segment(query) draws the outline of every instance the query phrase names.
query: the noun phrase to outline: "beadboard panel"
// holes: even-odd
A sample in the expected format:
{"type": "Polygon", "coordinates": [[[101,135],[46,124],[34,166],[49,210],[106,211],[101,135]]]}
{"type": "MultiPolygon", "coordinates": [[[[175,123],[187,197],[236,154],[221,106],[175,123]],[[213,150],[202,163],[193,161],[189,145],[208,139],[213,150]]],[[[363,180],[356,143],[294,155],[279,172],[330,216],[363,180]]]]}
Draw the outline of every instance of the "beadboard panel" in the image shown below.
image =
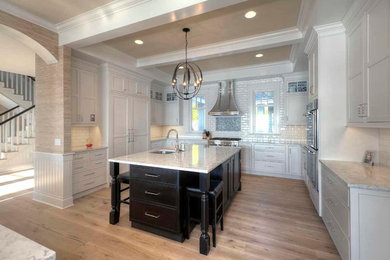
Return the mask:
{"type": "Polygon", "coordinates": [[[72,164],[73,154],[59,154],[49,153],[35,152],[35,179],[34,200],[59,208],[66,208],[73,205],[72,186],[72,164]]]}

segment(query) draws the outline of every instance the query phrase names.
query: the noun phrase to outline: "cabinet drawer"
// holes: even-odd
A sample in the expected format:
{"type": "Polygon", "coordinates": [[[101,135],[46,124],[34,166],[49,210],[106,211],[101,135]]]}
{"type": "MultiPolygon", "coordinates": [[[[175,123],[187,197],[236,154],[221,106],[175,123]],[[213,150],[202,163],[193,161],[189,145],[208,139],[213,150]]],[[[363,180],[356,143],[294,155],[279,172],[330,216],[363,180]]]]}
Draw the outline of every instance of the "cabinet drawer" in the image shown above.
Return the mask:
{"type": "Polygon", "coordinates": [[[88,160],[88,152],[83,152],[81,153],[75,153],[73,156],[73,162],[86,161],[88,160]]]}
{"type": "Polygon", "coordinates": [[[130,220],[153,226],[159,228],[177,232],[179,228],[179,221],[177,216],[177,212],[176,210],[160,206],[157,206],[146,203],[142,203],[134,200],[131,198],[130,220]]]}
{"type": "Polygon", "coordinates": [[[76,183],[90,179],[93,179],[98,178],[102,176],[105,176],[106,169],[104,166],[103,168],[99,168],[92,170],[90,170],[79,173],[73,175],[73,183],[76,183]]]}
{"type": "Polygon", "coordinates": [[[254,146],[256,151],[268,151],[266,152],[272,151],[276,152],[285,153],[285,146],[283,145],[275,145],[261,144],[257,144],[254,146]]]}
{"type": "Polygon", "coordinates": [[[268,173],[278,173],[282,174],[285,173],[285,163],[275,162],[257,161],[255,161],[255,170],[268,173]]]}
{"type": "Polygon", "coordinates": [[[331,212],[345,235],[349,235],[349,210],[333,193],[329,191],[327,186],[325,184],[323,188],[322,198],[323,202],[328,208],[331,212]]]}
{"type": "Polygon", "coordinates": [[[176,184],[177,182],[178,175],[178,171],[174,170],[157,168],[153,167],[134,166],[132,165],[130,169],[130,177],[133,179],[145,180],[149,181],[165,183],[172,184],[176,184]]]}
{"type": "Polygon", "coordinates": [[[89,170],[88,161],[75,161],[74,163],[73,161],[72,168],[72,173],[75,174],[85,171],[89,170]]]}
{"type": "Polygon", "coordinates": [[[131,185],[131,190],[130,188],[131,197],[137,200],[141,200],[169,205],[170,206],[176,206],[177,202],[177,197],[178,195],[175,187],[172,187],[163,185],[159,185],[155,183],[151,182],[131,180],[131,185]]]}
{"type": "Polygon", "coordinates": [[[106,176],[103,175],[93,179],[87,179],[83,181],[77,182],[73,184],[73,194],[74,194],[88,190],[94,188],[98,186],[106,183],[106,176]]]}
{"type": "Polygon", "coordinates": [[[333,216],[330,211],[326,205],[324,205],[323,208],[323,220],[332,239],[340,255],[343,260],[348,260],[349,258],[349,241],[347,237],[344,234],[336,222],[333,216]]]}
{"type": "Polygon", "coordinates": [[[99,150],[93,151],[90,152],[90,160],[93,161],[107,161],[107,156],[106,151],[104,148],[103,150],[99,150]]]}
{"type": "Polygon", "coordinates": [[[335,176],[333,174],[327,167],[322,167],[322,185],[329,191],[333,193],[337,199],[338,199],[347,207],[349,207],[349,201],[348,188],[345,183],[344,183],[335,176]]]}
{"type": "Polygon", "coordinates": [[[92,169],[104,167],[106,166],[107,160],[93,160],[95,161],[90,161],[89,167],[91,168],[89,169],[92,169]]]}
{"type": "Polygon", "coordinates": [[[284,153],[269,151],[271,152],[261,151],[255,151],[255,160],[258,161],[278,161],[283,162],[287,159],[286,158],[284,153]]]}

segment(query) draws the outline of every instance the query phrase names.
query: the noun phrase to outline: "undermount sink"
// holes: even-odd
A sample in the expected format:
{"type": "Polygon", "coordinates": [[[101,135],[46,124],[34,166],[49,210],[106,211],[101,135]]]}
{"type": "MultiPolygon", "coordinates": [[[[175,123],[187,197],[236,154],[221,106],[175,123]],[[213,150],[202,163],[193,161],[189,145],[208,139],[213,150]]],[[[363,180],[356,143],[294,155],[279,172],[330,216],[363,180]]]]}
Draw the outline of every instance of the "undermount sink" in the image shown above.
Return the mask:
{"type": "Polygon", "coordinates": [[[176,152],[176,150],[170,149],[162,149],[154,151],[150,152],[152,153],[159,154],[171,154],[176,152]]]}

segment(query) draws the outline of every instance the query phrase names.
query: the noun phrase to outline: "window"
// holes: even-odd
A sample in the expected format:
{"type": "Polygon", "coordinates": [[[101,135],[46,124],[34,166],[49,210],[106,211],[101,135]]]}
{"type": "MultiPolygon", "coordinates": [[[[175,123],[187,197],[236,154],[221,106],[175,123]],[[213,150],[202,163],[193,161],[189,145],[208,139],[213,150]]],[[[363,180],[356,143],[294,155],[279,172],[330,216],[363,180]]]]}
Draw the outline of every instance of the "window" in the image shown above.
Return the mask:
{"type": "Polygon", "coordinates": [[[255,92],[254,98],[255,100],[254,123],[254,131],[257,133],[275,133],[277,130],[276,119],[277,121],[276,110],[276,95],[274,90],[267,90],[263,91],[255,92]]]}
{"type": "Polygon", "coordinates": [[[205,129],[206,109],[206,100],[205,96],[197,96],[191,99],[191,131],[195,132],[199,132],[204,130],[205,129]]]}

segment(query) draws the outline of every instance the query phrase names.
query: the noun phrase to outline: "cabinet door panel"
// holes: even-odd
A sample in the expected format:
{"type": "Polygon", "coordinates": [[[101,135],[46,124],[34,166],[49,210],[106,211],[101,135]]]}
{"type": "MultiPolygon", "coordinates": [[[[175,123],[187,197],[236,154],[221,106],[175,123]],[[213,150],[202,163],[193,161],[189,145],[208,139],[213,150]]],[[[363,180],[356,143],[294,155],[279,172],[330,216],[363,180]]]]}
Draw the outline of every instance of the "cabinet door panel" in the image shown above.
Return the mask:
{"type": "Polygon", "coordinates": [[[137,135],[142,134],[146,134],[148,131],[148,117],[149,113],[148,106],[148,102],[146,99],[140,98],[134,98],[133,101],[134,102],[133,107],[134,110],[133,115],[133,125],[134,133],[137,135]]]}
{"type": "Polygon", "coordinates": [[[78,79],[79,85],[79,95],[82,97],[94,98],[96,97],[95,88],[96,83],[95,80],[95,74],[91,72],[82,70],[79,70],[78,77],[80,78],[78,79]]]}
{"type": "Polygon", "coordinates": [[[378,2],[372,9],[368,11],[368,61],[369,65],[373,65],[389,55],[390,33],[390,2],[387,0],[383,0],[378,2]]]}
{"type": "Polygon", "coordinates": [[[362,73],[349,80],[348,85],[348,103],[349,109],[348,107],[349,117],[349,122],[363,122],[363,118],[359,112],[361,108],[361,104],[365,103],[364,102],[364,94],[363,83],[364,83],[363,79],[363,75],[362,73]]]}
{"type": "Polygon", "coordinates": [[[95,123],[97,119],[96,116],[96,100],[94,99],[86,98],[82,98],[80,99],[81,115],[81,122],[84,123],[95,123]],[[95,115],[95,121],[91,121],[92,117],[90,116],[95,115]]]}
{"type": "Polygon", "coordinates": [[[371,122],[385,122],[390,121],[390,85],[389,79],[390,67],[389,58],[387,58],[374,65],[368,69],[368,107],[368,115],[367,119],[371,122]]]}
{"type": "Polygon", "coordinates": [[[297,176],[300,176],[301,174],[301,150],[299,146],[289,146],[288,149],[288,153],[289,161],[288,159],[289,167],[289,174],[297,176]]]}
{"type": "Polygon", "coordinates": [[[308,95],[302,94],[288,94],[287,97],[287,125],[305,125],[306,123],[306,118],[304,115],[306,110],[307,96],[308,95]]]}
{"type": "Polygon", "coordinates": [[[363,34],[363,26],[361,22],[351,33],[348,37],[348,67],[349,77],[347,78],[352,79],[350,78],[354,77],[363,72],[363,43],[364,39],[363,34]]]}
{"type": "Polygon", "coordinates": [[[134,137],[133,148],[133,152],[135,153],[142,152],[148,150],[148,143],[149,139],[147,135],[143,135],[141,136],[136,136],[134,137]]]}
{"type": "Polygon", "coordinates": [[[111,85],[112,90],[116,91],[123,92],[127,90],[127,83],[126,78],[122,77],[121,77],[118,75],[113,75],[112,78],[112,87],[111,85]]]}

